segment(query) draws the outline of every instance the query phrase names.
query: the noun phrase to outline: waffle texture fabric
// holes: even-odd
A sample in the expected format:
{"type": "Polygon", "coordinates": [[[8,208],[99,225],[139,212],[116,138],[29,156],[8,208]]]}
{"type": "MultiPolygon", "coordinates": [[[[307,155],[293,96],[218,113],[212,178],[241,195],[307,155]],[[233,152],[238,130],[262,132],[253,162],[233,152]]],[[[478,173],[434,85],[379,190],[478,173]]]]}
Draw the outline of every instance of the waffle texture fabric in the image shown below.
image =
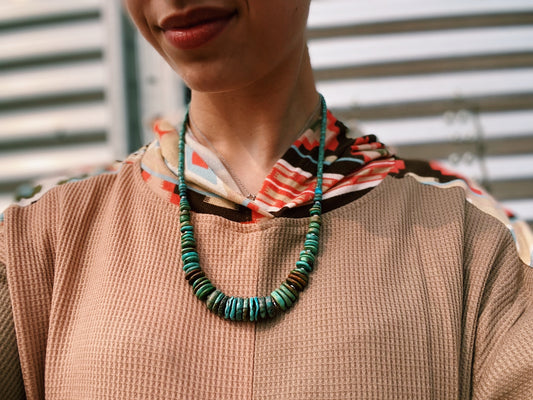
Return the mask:
{"type": "MultiPolygon", "coordinates": [[[[318,261],[309,286],[293,309],[273,320],[258,324],[229,322],[212,314],[194,297],[180,270],[179,209],[153,191],[143,178],[140,158],[121,167],[120,171],[53,188],[34,204],[8,208],[0,235],[0,262],[6,265],[19,357],[27,399],[521,399],[533,399],[533,270],[518,255],[512,233],[499,220],[468,200],[464,187],[439,187],[425,183],[415,175],[389,176],[364,196],[324,213],[318,261]]],[[[308,223],[306,218],[275,217],[255,223],[240,223],[209,213],[193,213],[202,266],[215,285],[232,296],[252,296],[268,294],[291,271],[301,249],[308,223]]]]}

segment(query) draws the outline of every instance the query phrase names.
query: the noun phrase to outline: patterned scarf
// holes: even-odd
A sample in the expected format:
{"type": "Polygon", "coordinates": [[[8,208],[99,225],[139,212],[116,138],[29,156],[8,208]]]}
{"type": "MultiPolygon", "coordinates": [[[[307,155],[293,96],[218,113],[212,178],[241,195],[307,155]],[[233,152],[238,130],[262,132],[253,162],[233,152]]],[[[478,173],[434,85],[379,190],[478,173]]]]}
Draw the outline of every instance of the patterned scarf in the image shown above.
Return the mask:
{"type": "MultiPolygon", "coordinates": [[[[266,178],[254,202],[243,195],[224,165],[210,149],[202,145],[188,132],[186,136],[186,154],[185,176],[191,190],[191,200],[196,211],[220,215],[241,222],[254,222],[263,218],[307,216],[307,208],[312,200],[316,181],[316,173],[319,142],[319,118],[315,123],[300,136],[276,163],[266,178]]],[[[343,205],[363,195],[379,184],[388,174],[397,172],[397,162],[389,150],[372,135],[358,137],[352,133],[328,111],[327,120],[325,164],[323,181],[324,205],[326,211],[343,205]]],[[[142,177],[152,189],[172,203],[178,204],[177,175],[179,134],[176,128],[166,120],[159,120],[154,123],[155,141],[148,146],[142,160],[142,177]]]]}

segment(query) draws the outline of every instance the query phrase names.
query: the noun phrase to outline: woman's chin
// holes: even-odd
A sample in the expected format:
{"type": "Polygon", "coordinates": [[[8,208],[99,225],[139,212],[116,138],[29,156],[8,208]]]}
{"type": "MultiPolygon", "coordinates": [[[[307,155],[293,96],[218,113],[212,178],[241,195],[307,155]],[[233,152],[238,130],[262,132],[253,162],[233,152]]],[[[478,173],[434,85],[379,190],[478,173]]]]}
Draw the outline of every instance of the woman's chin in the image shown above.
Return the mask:
{"type": "Polygon", "coordinates": [[[187,71],[180,70],[178,73],[187,86],[193,91],[205,93],[219,93],[235,91],[249,86],[253,79],[245,79],[242,74],[237,76],[231,73],[225,73],[222,71],[208,70],[203,73],[198,73],[198,70],[192,69],[189,74],[187,71]]]}

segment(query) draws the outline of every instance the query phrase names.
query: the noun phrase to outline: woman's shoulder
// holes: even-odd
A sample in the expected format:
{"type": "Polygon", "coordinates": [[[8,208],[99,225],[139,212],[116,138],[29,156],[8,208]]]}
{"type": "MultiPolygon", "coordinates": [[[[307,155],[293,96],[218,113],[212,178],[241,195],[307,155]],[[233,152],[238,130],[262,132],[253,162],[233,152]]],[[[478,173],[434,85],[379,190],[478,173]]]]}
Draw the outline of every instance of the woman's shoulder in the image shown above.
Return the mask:
{"type": "Polygon", "coordinates": [[[145,148],[143,148],[126,157],[123,161],[116,161],[103,165],[84,167],[73,170],[66,174],[37,180],[18,188],[14,195],[14,201],[4,212],[0,213],[0,227],[4,222],[7,214],[14,210],[26,210],[30,211],[44,207],[48,209],[48,204],[61,201],[57,199],[63,199],[69,203],[89,197],[96,198],[95,196],[108,190],[118,181],[130,178],[134,174],[135,165],[141,158],[145,148]]]}
{"type": "Polygon", "coordinates": [[[521,259],[526,265],[533,265],[532,259],[533,249],[533,235],[529,226],[511,211],[505,207],[480,185],[474,181],[456,172],[449,169],[439,162],[433,161],[398,159],[394,171],[389,174],[392,179],[392,187],[396,187],[396,193],[402,193],[398,197],[403,199],[404,206],[419,208],[417,213],[424,214],[430,218],[440,219],[444,218],[451,219],[456,218],[464,224],[465,234],[469,231],[471,226],[492,226],[502,235],[510,235],[515,243],[521,259]]]}

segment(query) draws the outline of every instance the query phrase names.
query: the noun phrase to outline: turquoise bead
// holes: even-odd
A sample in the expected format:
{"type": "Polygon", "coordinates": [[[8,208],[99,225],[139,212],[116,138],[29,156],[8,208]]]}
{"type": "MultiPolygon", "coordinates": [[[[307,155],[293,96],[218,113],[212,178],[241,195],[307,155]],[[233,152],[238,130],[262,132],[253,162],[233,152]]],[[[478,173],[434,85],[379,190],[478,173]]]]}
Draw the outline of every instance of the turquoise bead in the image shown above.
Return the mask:
{"type": "Polygon", "coordinates": [[[224,318],[226,319],[230,319],[232,306],[234,298],[232,297],[230,297],[226,303],[225,307],[224,318]]]}
{"type": "Polygon", "coordinates": [[[214,286],[212,284],[208,283],[204,285],[198,288],[198,289],[195,293],[196,297],[201,300],[205,300],[208,296],[210,294],[214,291],[216,290],[214,286]]]}
{"type": "Polygon", "coordinates": [[[220,290],[216,290],[213,292],[207,297],[206,302],[206,307],[210,310],[212,310],[216,300],[221,293],[221,291],[220,290]]]}
{"type": "Polygon", "coordinates": [[[197,254],[197,252],[195,248],[186,248],[182,246],[181,255],[182,253],[182,258],[185,257],[190,254],[197,254]]]}
{"type": "Polygon", "coordinates": [[[237,298],[236,315],[235,320],[240,321],[244,320],[243,319],[243,313],[244,299],[240,298],[237,298]]]}
{"type": "Polygon", "coordinates": [[[249,318],[251,322],[254,322],[255,320],[255,314],[256,316],[255,307],[255,303],[252,297],[251,299],[250,297],[249,302],[249,310],[250,318],[249,318]]]}
{"type": "Polygon", "coordinates": [[[191,249],[196,251],[196,242],[193,240],[190,240],[182,242],[182,247],[184,250],[188,250],[191,249]]]}
{"type": "Polygon", "coordinates": [[[197,269],[201,269],[201,268],[198,262],[190,262],[183,265],[183,270],[187,273],[197,269]]]}
{"type": "Polygon", "coordinates": [[[321,225],[317,222],[312,222],[309,224],[309,228],[311,228],[316,229],[320,231],[321,225]]]}
{"type": "Polygon", "coordinates": [[[309,262],[313,262],[315,261],[315,257],[311,251],[303,250],[305,251],[300,252],[300,259],[305,260],[305,261],[309,260],[309,262]]]}
{"type": "Polygon", "coordinates": [[[187,249],[191,249],[192,250],[197,251],[197,246],[196,242],[194,238],[188,238],[184,240],[183,240],[181,244],[183,254],[183,250],[187,249]]]}
{"type": "Polygon", "coordinates": [[[308,233],[307,235],[306,233],[306,239],[308,239],[316,241],[318,244],[319,237],[316,235],[312,233],[308,233]]]}
{"type": "Polygon", "coordinates": [[[276,308],[272,300],[272,297],[270,296],[266,296],[265,299],[266,306],[268,315],[272,318],[273,317],[276,315],[276,308]]]}
{"type": "Polygon", "coordinates": [[[262,318],[260,319],[265,319],[267,315],[267,311],[265,297],[260,297],[258,298],[259,308],[259,316],[262,318]]]}
{"type": "Polygon", "coordinates": [[[320,234],[320,230],[319,229],[314,227],[310,227],[308,230],[308,234],[313,234],[317,236],[320,234]]]}
{"type": "Polygon", "coordinates": [[[282,289],[278,288],[276,291],[283,299],[286,308],[290,308],[291,307],[293,303],[289,296],[285,294],[285,293],[282,289]]]}
{"type": "Polygon", "coordinates": [[[219,306],[221,302],[226,296],[224,293],[220,292],[220,293],[216,298],[212,306],[211,311],[215,313],[215,315],[218,311],[219,306]]]}
{"type": "Polygon", "coordinates": [[[192,284],[193,290],[195,290],[204,284],[209,283],[210,283],[209,279],[205,276],[198,279],[192,284]]]}
{"type": "Polygon", "coordinates": [[[187,233],[182,233],[181,237],[181,241],[184,242],[188,241],[190,240],[195,241],[195,238],[193,233],[191,232],[185,232],[187,233]]]}
{"type": "Polygon", "coordinates": [[[321,214],[321,210],[318,208],[311,208],[310,213],[311,216],[320,216],[321,214]]]}
{"type": "Polygon", "coordinates": [[[193,226],[189,224],[190,225],[184,225],[180,227],[180,232],[184,233],[187,232],[193,232],[193,226]]]}
{"type": "Polygon", "coordinates": [[[321,216],[319,215],[315,215],[310,217],[310,222],[312,223],[316,223],[320,224],[321,222],[321,216]]]}
{"type": "Polygon", "coordinates": [[[293,303],[297,301],[297,296],[283,283],[282,283],[279,288],[283,293],[287,295],[293,303]]]}
{"type": "Polygon", "coordinates": [[[270,296],[277,304],[282,311],[285,311],[287,308],[286,304],[283,297],[282,297],[276,290],[272,292],[270,296]]]}
{"type": "Polygon", "coordinates": [[[260,313],[259,306],[259,301],[257,297],[253,297],[252,299],[251,297],[251,302],[253,302],[254,306],[254,321],[258,321],[259,319],[259,311],[260,313]]]}
{"type": "Polygon", "coordinates": [[[306,271],[311,272],[312,272],[313,268],[312,267],[308,262],[300,260],[299,259],[296,263],[296,267],[305,269],[306,271]]]}
{"type": "Polygon", "coordinates": [[[192,253],[192,252],[182,256],[182,260],[184,263],[195,262],[199,262],[199,258],[197,253],[196,252],[192,253]]]}
{"type": "Polygon", "coordinates": [[[234,297],[233,297],[231,302],[230,315],[230,319],[233,321],[237,320],[236,319],[236,315],[238,299],[234,297]]]}
{"type": "Polygon", "coordinates": [[[318,250],[318,244],[306,241],[304,244],[304,248],[313,252],[313,254],[316,254],[318,250]]]}

